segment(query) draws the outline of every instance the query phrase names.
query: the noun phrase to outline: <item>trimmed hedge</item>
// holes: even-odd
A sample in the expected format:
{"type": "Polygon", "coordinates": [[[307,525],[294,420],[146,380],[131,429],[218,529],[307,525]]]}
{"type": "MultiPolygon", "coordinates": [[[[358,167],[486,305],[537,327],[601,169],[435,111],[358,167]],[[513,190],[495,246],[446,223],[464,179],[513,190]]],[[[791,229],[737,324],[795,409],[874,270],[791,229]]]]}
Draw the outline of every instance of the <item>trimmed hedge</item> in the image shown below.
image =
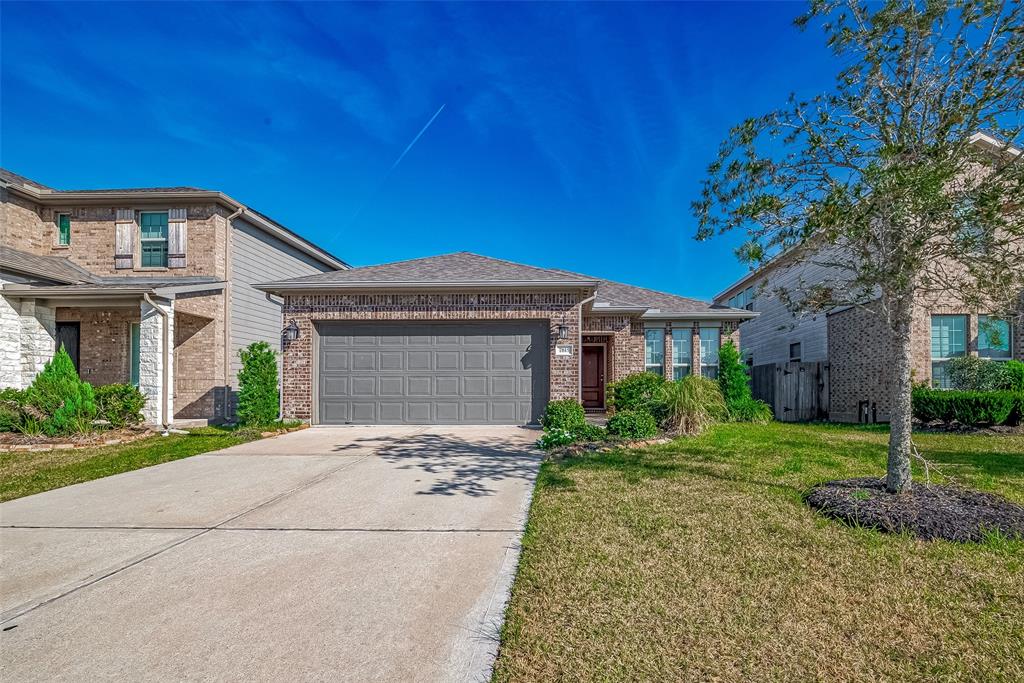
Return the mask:
{"type": "Polygon", "coordinates": [[[912,393],[912,405],[914,417],[924,422],[939,421],[950,423],[955,421],[967,425],[994,425],[1015,424],[1019,422],[1024,414],[1024,393],[1008,391],[965,391],[932,389],[924,387],[916,387],[912,393]]]}
{"type": "Polygon", "coordinates": [[[107,421],[113,428],[120,428],[141,423],[143,419],[141,412],[147,398],[136,387],[126,384],[110,384],[96,387],[94,391],[99,418],[107,421]]]}

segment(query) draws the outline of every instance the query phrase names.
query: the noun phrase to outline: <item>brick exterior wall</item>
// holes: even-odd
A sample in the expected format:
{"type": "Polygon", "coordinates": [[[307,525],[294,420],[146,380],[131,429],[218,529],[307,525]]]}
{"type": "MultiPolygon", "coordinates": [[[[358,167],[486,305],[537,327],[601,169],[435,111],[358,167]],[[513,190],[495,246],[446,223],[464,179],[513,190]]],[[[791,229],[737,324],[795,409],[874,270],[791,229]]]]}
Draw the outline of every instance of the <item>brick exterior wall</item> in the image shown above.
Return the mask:
{"type": "Polygon", "coordinates": [[[45,243],[43,223],[41,216],[42,208],[37,204],[19,196],[14,195],[4,188],[0,188],[0,243],[32,253],[42,254],[50,246],[45,243]]]}
{"type": "Polygon", "coordinates": [[[174,401],[176,418],[206,418],[221,417],[225,415],[228,392],[224,385],[224,355],[225,333],[223,293],[204,295],[179,295],[175,300],[174,349],[174,401]]]}
{"type": "Polygon", "coordinates": [[[397,321],[547,320],[550,324],[549,375],[549,399],[578,398],[581,349],[576,341],[580,338],[579,303],[585,295],[580,291],[556,292],[442,293],[374,294],[299,294],[286,296],[283,309],[285,327],[294,321],[300,330],[298,339],[284,344],[282,392],[285,418],[307,420],[313,419],[313,377],[316,370],[313,353],[314,323],[321,321],[364,320],[397,321]],[[564,323],[568,328],[568,342],[574,346],[572,357],[556,356],[557,328],[564,323]]]}
{"type": "MultiPolygon", "coordinates": [[[[864,418],[858,413],[861,402],[867,401],[870,421],[873,415],[879,421],[889,421],[894,389],[887,372],[895,352],[889,337],[888,327],[879,316],[860,308],[850,308],[828,315],[829,384],[829,420],[841,422],[857,422],[864,418]]],[[[967,317],[966,336],[968,353],[976,356],[978,352],[979,315],[985,315],[984,311],[972,311],[953,296],[933,296],[916,301],[911,331],[912,375],[914,383],[931,383],[931,316],[936,315],[963,315],[967,317]]],[[[1012,335],[1013,358],[1024,359],[1024,319],[1018,316],[1012,335]]]]}
{"type": "Polygon", "coordinates": [[[57,322],[80,322],[79,359],[79,370],[81,378],[96,386],[130,382],[130,324],[140,322],[140,308],[136,305],[124,308],[60,307],[56,310],[57,322]]]}
{"type": "Polygon", "coordinates": [[[585,341],[606,342],[607,365],[608,371],[605,382],[614,382],[630,374],[643,371],[644,365],[644,338],[643,325],[639,320],[625,316],[585,316],[583,320],[583,330],[585,341]],[[602,332],[606,334],[587,335],[588,332],[602,332]]]}

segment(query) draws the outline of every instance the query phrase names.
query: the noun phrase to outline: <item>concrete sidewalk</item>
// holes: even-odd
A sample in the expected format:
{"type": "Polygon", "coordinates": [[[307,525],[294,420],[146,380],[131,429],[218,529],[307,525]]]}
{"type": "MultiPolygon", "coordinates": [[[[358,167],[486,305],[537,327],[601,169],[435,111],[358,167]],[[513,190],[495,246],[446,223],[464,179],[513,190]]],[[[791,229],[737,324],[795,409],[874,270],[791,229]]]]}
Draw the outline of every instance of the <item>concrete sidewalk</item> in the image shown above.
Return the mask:
{"type": "Polygon", "coordinates": [[[488,676],[540,456],[530,448],[538,432],[514,427],[359,427],[311,429],[3,503],[0,513],[0,680],[89,680],[112,677],[139,680],[485,680],[488,676]]]}

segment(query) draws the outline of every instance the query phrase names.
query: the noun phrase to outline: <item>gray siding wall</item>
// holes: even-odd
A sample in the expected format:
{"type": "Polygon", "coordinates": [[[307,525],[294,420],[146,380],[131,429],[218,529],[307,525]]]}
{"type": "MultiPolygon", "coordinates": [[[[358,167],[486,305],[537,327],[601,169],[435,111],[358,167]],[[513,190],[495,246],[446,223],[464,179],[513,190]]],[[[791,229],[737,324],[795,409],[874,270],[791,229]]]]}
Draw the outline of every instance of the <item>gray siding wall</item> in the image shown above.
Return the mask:
{"type": "Polygon", "coordinates": [[[332,269],[280,240],[267,234],[245,221],[236,219],[233,224],[232,238],[231,311],[231,367],[232,387],[237,388],[237,374],[240,368],[238,350],[255,341],[267,341],[275,351],[280,351],[280,338],[282,323],[280,306],[267,300],[265,294],[253,288],[252,284],[280,280],[328,271],[332,269]]]}
{"type": "MultiPolygon", "coordinates": [[[[801,282],[807,284],[823,282],[836,277],[834,269],[815,264],[804,263],[790,267],[777,266],[769,270],[766,277],[754,281],[755,290],[759,292],[754,301],[753,310],[759,312],[759,316],[740,325],[740,338],[742,350],[752,352],[754,365],[787,362],[789,358],[789,347],[791,343],[801,342],[801,362],[828,361],[827,326],[826,312],[792,314],[774,290],[779,287],[791,290],[798,288],[801,282]],[[766,283],[763,288],[758,289],[762,283],[766,283]]],[[[730,292],[717,302],[724,303],[734,292],[730,292]]]]}

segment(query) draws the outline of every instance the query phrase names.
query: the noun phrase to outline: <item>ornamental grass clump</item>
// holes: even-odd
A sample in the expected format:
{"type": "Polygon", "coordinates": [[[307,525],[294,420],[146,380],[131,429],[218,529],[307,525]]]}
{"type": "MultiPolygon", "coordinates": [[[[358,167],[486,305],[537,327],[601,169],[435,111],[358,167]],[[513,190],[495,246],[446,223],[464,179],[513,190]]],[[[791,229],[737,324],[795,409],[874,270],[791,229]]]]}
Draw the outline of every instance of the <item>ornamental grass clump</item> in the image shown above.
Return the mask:
{"type": "Polygon", "coordinates": [[[728,414],[722,392],[717,382],[701,376],[689,375],[677,381],[665,383],[662,393],[662,398],[667,410],[666,424],[671,430],[681,434],[692,435],[698,434],[713,423],[725,418],[728,414]]]}

